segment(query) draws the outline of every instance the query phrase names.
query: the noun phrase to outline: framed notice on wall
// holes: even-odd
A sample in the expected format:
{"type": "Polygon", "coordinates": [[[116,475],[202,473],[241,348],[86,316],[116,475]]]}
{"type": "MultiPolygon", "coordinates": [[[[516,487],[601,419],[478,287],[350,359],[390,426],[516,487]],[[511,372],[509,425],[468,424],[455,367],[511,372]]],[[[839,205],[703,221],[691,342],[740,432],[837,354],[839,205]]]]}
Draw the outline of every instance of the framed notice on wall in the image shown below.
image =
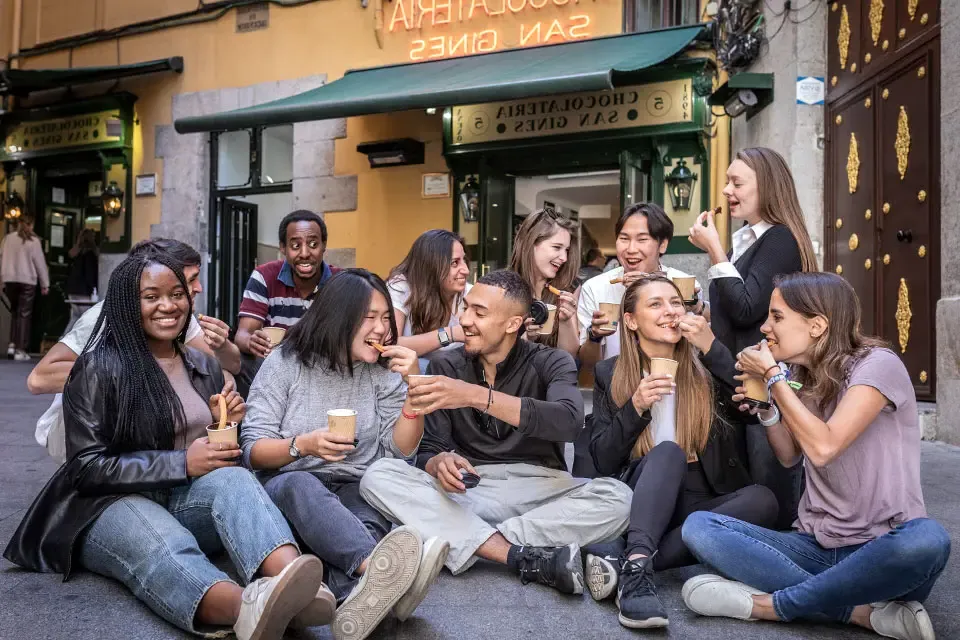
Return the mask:
{"type": "Polygon", "coordinates": [[[422,198],[442,198],[450,196],[450,177],[448,173],[427,173],[422,175],[422,198]]]}

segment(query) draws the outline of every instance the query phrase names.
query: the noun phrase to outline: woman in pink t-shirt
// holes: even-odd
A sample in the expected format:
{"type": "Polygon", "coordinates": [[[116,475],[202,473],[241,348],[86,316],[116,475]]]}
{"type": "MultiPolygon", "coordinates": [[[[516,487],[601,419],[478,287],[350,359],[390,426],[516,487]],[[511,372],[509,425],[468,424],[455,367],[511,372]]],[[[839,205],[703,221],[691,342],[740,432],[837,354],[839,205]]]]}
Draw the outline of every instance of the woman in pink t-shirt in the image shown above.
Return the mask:
{"type": "MultiPolygon", "coordinates": [[[[747,375],[765,378],[772,406],[758,414],[779,462],[788,467],[803,459],[806,483],[794,531],[776,532],[716,513],[692,513],[682,528],[683,541],[695,556],[727,578],[705,574],[691,579],[682,588],[686,605],[699,614],[753,620],[789,621],[800,618],[857,624],[883,636],[908,640],[935,640],[931,620],[922,605],[950,557],[950,539],[943,527],[926,515],[920,483],[920,437],[916,402],[909,374],[899,358],[880,341],[860,334],[860,304],[853,289],[844,279],[828,273],[796,273],[779,279],[770,301],[769,316],[761,328],[766,340],[739,353],[737,367],[747,375]],[[797,391],[787,382],[787,375],[803,386],[797,391]]],[[[742,387],[733,400],[743,402],[742,387]]]]}

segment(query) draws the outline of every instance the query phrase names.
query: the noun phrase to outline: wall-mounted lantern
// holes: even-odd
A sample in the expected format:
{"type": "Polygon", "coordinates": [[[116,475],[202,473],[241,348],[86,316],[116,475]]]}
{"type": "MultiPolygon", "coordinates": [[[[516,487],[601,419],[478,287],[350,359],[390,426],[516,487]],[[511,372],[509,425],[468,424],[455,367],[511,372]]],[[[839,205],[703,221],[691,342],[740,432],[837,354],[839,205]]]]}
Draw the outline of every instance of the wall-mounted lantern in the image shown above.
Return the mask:
{"type": "Polygon", "coordinates": [[[459,206],[462,218],[464,222],[476,222],[479,217],[480,195],[480,188],[476,176],[469,176],[466,183],[462,188],[460,192],[460,197],[459,206]]]}
{"type": "Polygon", "coordinates": [[[9,195],[4,202],[3,210],[4,214],[4,219],[12,221],[18,220],[23,214],[24,201],[17,191],[11,191],[9,195]]]}
{"type": "Polygon", "coordinates": [[[697,179],[697,175],[688,168],[684,159],[679,159],[676,166],[673,169],[664,179],[669,188],[669,193],[674,211],[688,211],[690,208],[690,204],[693,186],[697,179]]]}
{"type": "Polygon", "coordinates": [[[724,114],[732,118],[745,114],[748,120],[773,101],[774,85],[774,77],[772,73],[760,73],[744,72],[733,75],[708,98],[708,105],[723,107],[724,114]]]}
{"type": "Polygon", "coordinates": [[[124,193],[119,187],[115,181],[111,181],[107,187],[103,191],[101,195],[102,204],[105,215],[113,218],[117,217],[122,213],[124,193]]]}

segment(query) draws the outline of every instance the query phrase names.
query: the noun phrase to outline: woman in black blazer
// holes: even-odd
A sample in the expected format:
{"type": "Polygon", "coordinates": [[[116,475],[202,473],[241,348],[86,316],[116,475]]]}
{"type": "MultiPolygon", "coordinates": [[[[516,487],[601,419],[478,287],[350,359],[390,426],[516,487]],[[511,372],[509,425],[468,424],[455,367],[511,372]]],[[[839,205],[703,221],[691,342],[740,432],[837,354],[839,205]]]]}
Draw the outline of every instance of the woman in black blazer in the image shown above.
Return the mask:
{"type": "MultiPolygon", "coordinates": [[[[689,241],[708,253],[712,264],[708,274],[711,327],[718,340],[734,354],[756,344],[763,338],[760,328],[766,318],[776,276],[801,271],[818,271],[816,257],[805,224],[792,174],[782,157],[771,149],[759,147],[740,150],[727,170],[727,183],[724,190],[731,218],[745,224],[733,234],[731,253],[724,253],[712,212],[704,212],[690,231],[689,241]]],[[[773,490],[781,507],[776,528],[789,529],[795,519],[802,490],[802,468],[798,465],[790,470],[779,464],[769,444],[763,427],[755,425],[747,428],[747,442],[753,480],[773,490]]]]}
{"type": "Polygon", "coordinates": [[[734,354],[746,347],[755,345],[763,338],[759,328],[767,316],[774,276],[801,271],[818,271],[816,258],[799,203],[793,178],[783,158],[776,152],[767,148],[750,148],[739,151],[727,171],[727,184],[724,189],[731,218],[745,224],[733,234],[731,253],[725,253],[715,226],[713,212],[703,212],[688,236],[694,245],[708,253],[712,265],[708,273],[711,326],[717,338],[734,354]]]}
{"type": "Polygon", "coordinates": [[[743,425],[744,418],[730,398],[736,383],[733,355],[716,341],[703,317],[687,315],[680,292],[668,278],[651,275],[636,281],[627,289],[621,307],[621,354],[598,364],[595,373],[593,432],[590,450],[599,473],[619,477],[635,491],[624,551],[606,549],[587,556],[588,586],[594,599],[602,600],[616,588],[620,622],[626,627],[641,628],[667,625],[667,614],[655,591],[651,572],[696,563],[681,540],[680,528],[689,513],[705,509],[759,524],[772,525],[777,513],[776,499],[767,488],[750,484],[743,425]],[[675,377],[663,373],[649,375],[653,358],[677,362],[675,377]]]}

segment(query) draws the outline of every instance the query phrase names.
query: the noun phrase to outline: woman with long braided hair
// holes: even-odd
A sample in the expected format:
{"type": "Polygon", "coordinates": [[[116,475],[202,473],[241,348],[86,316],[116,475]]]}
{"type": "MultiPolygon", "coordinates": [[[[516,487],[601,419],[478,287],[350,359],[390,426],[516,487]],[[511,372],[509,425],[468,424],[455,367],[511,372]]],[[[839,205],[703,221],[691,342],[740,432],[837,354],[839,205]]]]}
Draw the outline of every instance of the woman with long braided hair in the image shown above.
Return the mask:
{"type": "Polygon", "coordinates": [[[118,580],[167,621],[189,632],[202,633],[207,627],[231,625],[241,640],[279,638],[290,622],[304,626],[327,624],[334,614],[334,598],[322,583],[322,563],[314,556],[300,556],[290,528],[254,477],[238,465],[239,447],[235,444],[211,443],[205,435],[206,426],[220,418],[220,399],[225,400],[226,419],[238,423],[246,413],[245,405],[213,357],[181,343],[192,310],[187,284],[179,265],[163,253],[148,253],[126,258],[112,274],[102,314],[88,347],[74,365],[64,391],[67,459],[34,502],[5,551],[5,558],[25,568],[63,573],[68,579],[76,562],[88,570],[118,580]],[[207,555],[225,548],[247,587],[242,589],[208,560],[207,555]]]}

